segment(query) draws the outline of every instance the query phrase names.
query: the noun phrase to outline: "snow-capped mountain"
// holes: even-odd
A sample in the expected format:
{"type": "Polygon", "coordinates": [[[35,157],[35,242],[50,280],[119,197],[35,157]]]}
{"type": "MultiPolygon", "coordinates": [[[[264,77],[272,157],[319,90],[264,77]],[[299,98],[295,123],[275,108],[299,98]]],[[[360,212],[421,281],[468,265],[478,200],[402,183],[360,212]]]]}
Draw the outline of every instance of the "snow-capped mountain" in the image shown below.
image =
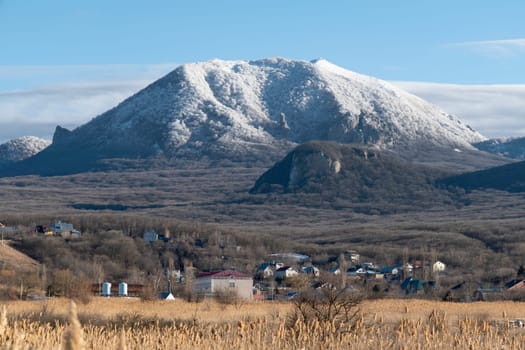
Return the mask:
{"type": "Polygon", "coordinates": [[[277,159],[298,144],[312,140],[328,140],[344,143],[360,143],[393,150],[421,149],[415,145],[436,146],[451,150],[473,150],[471,143],[482,141],[484,137],[459,120],[427,102],[384,81],[352,72],[336,66],[325,60],[303,61],[275,58],[250,61],[226,61],[218,60],[183,65],[88,123],[70,132],[58,127],[52,145],[37,157],[48,160],[59,156],[78,161],[80,156],[90,158],[135,158],[162,154],[169,158],[226,157],[233,159],[251,159],[270,156],[277,159]]]}
{"type": "Polygon", "coordinates": [[[211,151],[243,152],[262,145],[273,146],[286,142],[300,143],[314,139],[334,140],[339,142],[376,144],[386,148],[394,148],[399,144],[422,142],[445,146],[471,148],[470,143],[482,141],[483,137],[459,120],[417,97],[383,81],[348,71],[323,60],[308,62],[276,58],[253,61],[229,61],[213,60],[208,62],[183,65],[114,108],[74,131],[75,136],[95,140],[100,146],[104,144],[113,149],[139,148],[140,153],[162,152],[169,155],[182,151],[211,151]]]}
{"type": "Polygon", "coordinates": [[[31,136],[24,136],[9,141],[3,144],[0,144],[0,163],[14,162],[23,160],[32,156],[38,153],[47,147],[50,143],[49,141],[37,137],[31,136]]]}
{"type": "Polygon", "coordinates": [[[475,147],[483,151],[503,156],[510,158],[523,160],[525,157],[525,137],[519,137],[521,138],[499,139],[492,139],[477,143],[474,144],[475,147]]]}

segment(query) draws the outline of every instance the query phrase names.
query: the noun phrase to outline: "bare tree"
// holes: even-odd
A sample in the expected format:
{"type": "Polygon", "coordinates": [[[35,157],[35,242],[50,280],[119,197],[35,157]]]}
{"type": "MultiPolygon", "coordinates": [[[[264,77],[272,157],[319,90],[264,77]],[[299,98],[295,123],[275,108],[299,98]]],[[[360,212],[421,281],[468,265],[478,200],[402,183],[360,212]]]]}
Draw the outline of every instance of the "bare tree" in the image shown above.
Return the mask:
{"type": "Polygon", "coordinates": [[[344,323],[351,326],[355,325],[359,317],[360,311],[358,307],[362,300],[362,295],[354,291],[348,289],[336,288],[330,283],[325,283],[317,289],[311,289],[303,292],[293,299],[293,309],[288,319],[290,325],[294,325],[298,322],[309,323],[315,321],[322,323],[323,322],[344,323]]]}
{"type": "Polygon", "coordinates": [[[339,257],[339,268],[341,277],[341,281],[340,288],[342,289],[346,288],[347,272],[347,266],[345,257],[344,253],[341,253],[339,257]]]}
{"type": "Polygon", "coordinates": [[[202,297],[197,293],[193,289],[193,285],[195,277],[194,274],[194,269],[192,261],[188,259],[184,259],[184,287],[183,294],[187,301],[201,301],[202,297]]]}

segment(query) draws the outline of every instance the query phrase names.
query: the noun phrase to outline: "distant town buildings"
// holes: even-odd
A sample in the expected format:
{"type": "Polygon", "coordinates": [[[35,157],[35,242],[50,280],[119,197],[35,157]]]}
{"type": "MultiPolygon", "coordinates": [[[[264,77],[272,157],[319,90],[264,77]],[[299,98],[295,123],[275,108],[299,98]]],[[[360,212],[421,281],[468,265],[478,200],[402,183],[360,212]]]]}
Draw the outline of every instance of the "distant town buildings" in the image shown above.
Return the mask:
{"type": "Polygon", "coordinates": [[[45,225],[36,225],[35,232],[41,234],[48,236],[60,236],[66,238],[78,238],[81,236],[81,232],[74,228],[73,224],[65,222],[59,220],[51,224],[49,227],[45,225]]]}

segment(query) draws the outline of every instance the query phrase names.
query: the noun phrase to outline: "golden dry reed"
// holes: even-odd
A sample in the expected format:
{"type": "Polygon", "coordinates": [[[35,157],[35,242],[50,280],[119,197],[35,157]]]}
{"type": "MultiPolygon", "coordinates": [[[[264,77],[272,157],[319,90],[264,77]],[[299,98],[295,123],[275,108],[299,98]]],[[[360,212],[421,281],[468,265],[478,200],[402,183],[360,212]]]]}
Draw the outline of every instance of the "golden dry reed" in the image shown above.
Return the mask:
{"type": "Polygon", "coordinates": [[[292,326],[287,321],[286,314],[291,306],[284,304],[262,303],[226,307],[209,302],[197,304],[177,302],[173,306],[167,302],[151,303],[113,301],[122,308],[120,314],[108,313],[101,306],[110,305],[110,301],[104,300],[77,307],[74,303],[70,303],[68,321],[63,313],[65,303],[53,301],[49,304],[11,303],[1,308],[0,317],[0,349],[202,349],[419,349],[525,349],[525,328],[521,328],[521,320],[515,317],[524,309],[521,304],[495,303],[454,304],[448,303],[395,300],[363,303],[361,318],[351,324],[312,321],[306,324],[298,320],[292,326]],[[150,318],[152,310],[167,310],[150,318]],[[207,314],[220,314],[222,318],[210,319],[207,314]],[[98,308],[99,315],[91,311],[98,308]]]}
{"type": "Polygon", "coordinates": [[[82,328],[78,319],[76,303],[72,300],[70,305],[69,322],[69,326],[64,333],[63,338],[63,344],[64,350],[80,350],[84,349],[84,345],[82,337],[82,328]]]}

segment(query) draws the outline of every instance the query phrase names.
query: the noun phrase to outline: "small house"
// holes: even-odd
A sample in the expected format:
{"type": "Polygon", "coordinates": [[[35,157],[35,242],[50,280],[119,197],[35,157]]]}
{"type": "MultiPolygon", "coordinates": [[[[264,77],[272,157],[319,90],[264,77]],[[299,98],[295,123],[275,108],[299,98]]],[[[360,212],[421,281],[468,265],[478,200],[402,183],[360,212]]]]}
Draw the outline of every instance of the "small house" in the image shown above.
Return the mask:
{"type": "Polygon", "coordinates": [[[12,233],[16,232],[16,227],[8,226],[2,224],[0,227],[0,233],[12,233]]]}
{"type": "Polygon", "coordinates": [[[371,262],[365,262],[361,265],[368,270],[374,270],[378,269],[378,267],[375,263],[371,262]]]}
{"type": "Polygon", "coordinates": [[[423,260],[419,260],[415,259],[411,261],[413,262],[412,263],[413,269],[422,269],[424,267],[425,263],[423,260]]]}
{"type": "Polygon", "coordinates": [[[284,266],[276,270],[274,275],[275,279],[284,279],[294,277],[298,275],[299,273],[295,268],[288,266],[284,266]]]}
{"type": "Polygon", "coordinates": [[[253,289],[252,290],[252,299],[260,301],[265,300],[266,296],[263,289],[260,285],[254,285],[253,289]]]}
{"type": "Polygon", "coordinates": [[[162,300],[171,301],[175,300],[175,298],[171,292],[163,292],[159,294],[159,298],[162,300]]]}
{"type": "Polygon", "coordinates": [[[59,221],[55,222],[56,223],[51,224],[51,230],[57,235],[59,235],[64,232],[70,232],[73,230],[73,226],[71,223],[67,223],[59,221]]]}
{"type": "Polygon", "coordinates": [[[185,279],[184,280],[184,275],[182,271],[179,269],[175,270],[169,270],[165,273],[167,274],[169,279],[175,282],[179,283],[183,283],[185,279]]]}
{"type": "Polygon", "coordinates": [[[480,286],[474,293],[473,298],[477,301],[491,301],[500,300],[503,296],[503,291],[501,287],[497,286],[480,286]]]}
{"type": "Polygon", "coordinates": [[[193,283],[193,291],[200,293],[206,296],[214,296],[218,293],[223,292],[232,292],[243,299],[252,300],[253,296],[253,278],[251,275],[245,274],[235,270],[224,270],[226,271],[205,272],[199,274],[193,283]]]}
{"type": "Polygon", "coordinates": [[[424,282],[418,279],[413,278],[411,277],[407,277],[401,284],[400,288],[407,294],[417,294],[424,291],[424,282]]]}
{"type": "Polygon", "coordinates": [[[394,276],[398,275],[401,271],[401,267],[400,265],[396,265],[394,266],[388,266],[383,268],[379,270],[379,272],[387,276],[394,276]]]}
{"type": "Polygon", "coordinates": [[[257,277],[262,278],[269,278],[273,276],[275,272],[278,268],[276,264],[277,263],[270,262],[266,262],[261,264],[257,267],[257,272],[256,270],[257,277]]]}
{"type": "Polygon", "coordinates": [[[80,237],[81,233],[73,227],[73,224],[60,221],[58,221],[50,225],[50,231],[55,235],[57,235],[65,237],[80,237]]]}
{"type": "Polygon", "coordinates": [[[414,265],[410,264],[411,263],[407,263],[402,266],[402,268],[403,272],[410,275],[411,274],[413,273],[414,269],[414,265]]]}
{"type": "Polygon", "coordinates": [[[348,269],[347,272],[347,276],[349,277],[353,277],[357,276],[363,278],[376,277],[376,275],[381,275],[381,279],[383,275],[374,269],[365,266],[358,265],[360,266],[353,267],[348,269]]]}
{"type": "Polygon", "coordinates": [[[441,272],[445,271],[446,267],[446,266],[443,262],[439,261],[436,261],[432,266],[432,270],[434,273],[441,272]]]}
{"type": "Polygon", "coordinates": [[[318,277],[320,273],[319,269],[317,267],[313,266],[305,266],[301,268],[302,272],[303,273],[309,275],[313,275],[314,277],[318,277]]]}
{"type": "Polygon", "coordinates": [[[345,253],[345,258],[347,258],[353,263],[359,263],[360,258],[360,254],[355,250],[347,250],[345,253]]]}
{"type": "Polygon", "coordinates": [[[341,273],[341,272],[340,268],[336,267],[332,268],[330,268],[329,272],[334,275],[340,275],[341,273]]]}
{"type": "Polygon", "coordinates": [[[157,232],[153,230],[148,230],[143,234],[143,238],[146,243],[152,243],[158,240],[159,240],[159,236],[157,232]]]}
{"type": "Polygon", "coordinates": [[[505,283],[505,289],[508,291],[516,291],[521,290],[519,291],[525,290],[525,280],[517,279],[515,279],[505,283]]]}

